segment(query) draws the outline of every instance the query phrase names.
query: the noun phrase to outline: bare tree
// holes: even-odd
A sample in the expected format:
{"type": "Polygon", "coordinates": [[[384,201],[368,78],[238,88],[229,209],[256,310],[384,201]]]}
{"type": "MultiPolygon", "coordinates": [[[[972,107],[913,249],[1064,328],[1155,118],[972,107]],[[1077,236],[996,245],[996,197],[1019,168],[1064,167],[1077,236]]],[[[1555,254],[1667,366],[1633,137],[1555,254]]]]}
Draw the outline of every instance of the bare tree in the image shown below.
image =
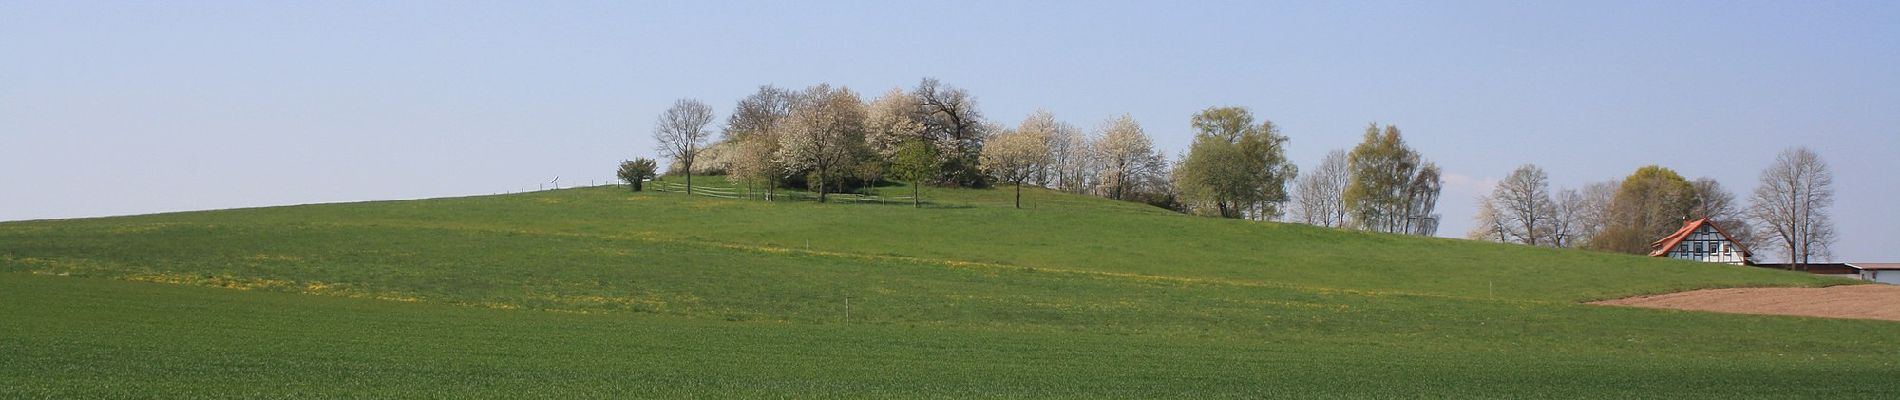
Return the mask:
{"type": "Polygon", "coordinates": [[[1558,191],[1552,200],[1553,213],[1550,221],[1551,233],[1550,237],[1552,246],[1562,248],[1574,247],[1578,236],[1578,232],[1587,203],[1583,195],[1574,189],[1563,189],[1558,191]]]}
{"type": "Polygon", "coordinates": [[[692,176],[691,172],[694,161],[712,132],[708,127],[714,119],[713,110],[704,103],[695,99],[680,99],[661,115],[655,126],[654,133],[661,154],[674,159],[682,168],[686,175],[687,194],[691,194],[692,186],[692,176]]]}
{"type": "Polygon", "coordinates": [[[1335,150],[1328,153],[1312,171],[1297,178],[1294,190],[1294,216],[1300,222],[1312,225],[1328,227],[1342,227],[1346,222],[1346,209],[1343,202],[1343,195],[1350,178],[1347,152],[1343,150],[1335,150]]]}
{"type": "Polygon", "coordinates": [[[1575,213],[1574,226],[1570,229],[1572,236],[1564,241],[1586,246],[1606,226],[1611,214],[1611,207],[1616,193],[1621,185],[1621,180],[1613,180],[1588,184],[1580,190],[1581,203],[1575,213]]]}
{"type": "Polygon", "coordinates": [[[749,193],[754,182],[762,182],[765,190],[764,197],[768,201],[773,199],[780,180],[784,178],[787,172],[776,156],[779,148],[779,137],[796,101],[796,92],[767,85],[759,88],[757,92],[740,100],[729,117],[722,141],[729,147],[728,177],[746,182],[749,193]]]}
{"type": "Polygon", "coordinates": [[[820,202],[827,201],[828,184],[844,170],[857,165],[858,158],[863,152],[864,107],[858,95],[847,88],[834,89],[827,84],[820,84],[807,89],[802,93],[783,134],[780,138],[779,160],[791,169],[812,171],[818,178],[816,185],[820,202]]]}
{"type": "Polygon", "coordinates": [[[744,136],[756,134],[765,134],[773,132],[789,117],[795,101],[796,93],[769,85],[759,87],[758,91],[740,100],[729,117],[722,141],[734,141],[744,136]]]}
{"type": "Polygon", "coordinates": [[[1735,195],[1723,187],[1718,181],[1708,177],[1693,180],[1691,184],[1696,194],[1696,203],[1691,212],[1694,218],[1705,218],[1715,223],[1736,242],[1748,247],[1756,247],[1760,244],[1752,226],[1746,220],[1745,210],[1737,203],[1735,195]]]}
{"type": "Polygon", "coordinates": [[[1492,198],[1498,209],[1500,219],[1508,222],[1510,234],[1517,242],[1530,245],[1550,244],[1549,238],[1551,234],[1550,220],[1555,212],[1550,195],[1547,174],[1540,168],[1531,164],[1526,164],[1517,168],[1494,188],[1492,198]]]}
{"type": "Polygon", "coordinates": [[[978,164],[978,158],[987,136],[986,127],[981,114],[977,109],[974,98],[965,90],[944,85],[935,78],[924,78],[910,95],[918,103],[913,116],[924,128],[924,139],[938,145],[940,157],[945,160],[940,171],[944,183],[969,187],[979,187],[984,185],[982,174],[978,164]]]}
{"type": "Polygon", "coordinates": [[[1827,256],[1835,235],[1828,208],[1833,204],[1833,177],[1826,162],[1806,146],[1783,150],[1777,157],[1776,162],[1760,174],[1760,186],[1754,191],[1750,213],[1762,231],[1774,239],[1773,244],[1780,249],[1796,269],[1804,269],[1814,258],[1827,256]]]}

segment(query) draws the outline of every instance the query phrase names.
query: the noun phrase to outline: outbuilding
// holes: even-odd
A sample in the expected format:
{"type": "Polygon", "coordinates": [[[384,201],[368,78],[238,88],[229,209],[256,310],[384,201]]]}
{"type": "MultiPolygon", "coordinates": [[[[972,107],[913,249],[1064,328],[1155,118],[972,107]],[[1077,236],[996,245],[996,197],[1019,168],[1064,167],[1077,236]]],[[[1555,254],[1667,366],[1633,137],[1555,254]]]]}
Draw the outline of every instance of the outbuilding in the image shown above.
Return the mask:
{"type": "Polygon", "coordinates": [[[1863,280],[1891,284],[1900,284],[1900,263],[1847,263],[1848,266],[1858,271],[1858,277],[1863,280]]]}

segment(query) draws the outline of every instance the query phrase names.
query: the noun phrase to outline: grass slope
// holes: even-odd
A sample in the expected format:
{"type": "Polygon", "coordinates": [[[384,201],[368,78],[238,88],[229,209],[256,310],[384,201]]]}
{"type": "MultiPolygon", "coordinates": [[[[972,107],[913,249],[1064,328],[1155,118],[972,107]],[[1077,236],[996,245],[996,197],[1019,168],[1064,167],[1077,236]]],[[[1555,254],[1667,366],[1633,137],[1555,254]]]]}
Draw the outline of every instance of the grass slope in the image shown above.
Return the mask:
{"type": "Polygon", "coordinates": [[[500,196],[320,205],[0,224],[0,359],[0,397],[158,394],[172,396],[504,396],[526,388],[556,387],[566,395],[678,397],[1192,397],[1297,395],[1303,397],[1455,396],[1460,397],[1894,397],[1900,390],[1869,371],[1896,371],[1900,352],[1876,340],[1900,333],[1891,322],[1688,313],[1579,305],[1580,300],[1705,287],[1841,283],[1808,275],[1605,254],[1347,232],[1299,226],[1185,217],[1133,204],[1026,190],[1027,210],[1007,209],[1007,192],[932,190],[933,207],[757,202],[589,188],[500,196]]]}

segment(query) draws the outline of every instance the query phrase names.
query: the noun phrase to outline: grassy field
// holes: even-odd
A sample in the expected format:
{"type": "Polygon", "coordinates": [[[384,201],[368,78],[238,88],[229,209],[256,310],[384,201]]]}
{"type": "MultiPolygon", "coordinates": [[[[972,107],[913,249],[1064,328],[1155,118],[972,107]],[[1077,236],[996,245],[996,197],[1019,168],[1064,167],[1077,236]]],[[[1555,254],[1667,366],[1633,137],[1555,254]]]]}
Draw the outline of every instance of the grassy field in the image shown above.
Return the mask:
{"type": "Polygon", "coordinates": [[[730,200],[600,187],[496,196],[280,207],[77,220],[0,223],[0,360],[0,397],[515,397],[526,391],[564,397],[1395,397],[1599,398],[1900,397],[1889,376],[1900,371],[1900,350],[1877,339],[1900,336],[1900,323],[1680,312],[1589,306],[1579,301],[1708,287],[1829,285],[1843,281],[1785,272],[1595,253],[1349,232],[1292,225],[1187,217],[1136,204],[1028,190],[1023,211],[1009,208],[1003,191],[930,190],[928,206],[730,200]]]}

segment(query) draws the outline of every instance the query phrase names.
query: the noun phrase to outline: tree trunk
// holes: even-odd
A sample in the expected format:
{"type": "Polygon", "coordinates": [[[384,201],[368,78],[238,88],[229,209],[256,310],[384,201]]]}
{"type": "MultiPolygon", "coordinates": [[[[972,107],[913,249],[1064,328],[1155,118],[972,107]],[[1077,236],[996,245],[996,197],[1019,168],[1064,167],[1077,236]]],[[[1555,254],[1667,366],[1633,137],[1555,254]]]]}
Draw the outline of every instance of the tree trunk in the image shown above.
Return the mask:
{"type": "Polygon", "coordinates": [[[688,166],[685,171],[686,181],[686,194],[690,196],[692,193],[692,176],[690,170],[690,166],[688,166]]]}
{"type": "Polygon", "coordinates": [[[1015,208],[1021,209],[1021,197],[1022,181],[1016,182],[1015,201],[1015,208]]]}
{"type": "Polygon", "coordinates": [[[911,184],[913,187],[913,202],[915,208],[921,208],[921,199],[920,195],[921,191],[921,180],[914,180],[911,184]]]}
{"type": "Polygon", "coordinates": [[[826,186],[825,185],[828,180],[826,172],[823,168],[819,168],[819,177],[820,179],[818,185],[819,202],[823,203],[827,201],[826,190],[825,192],[826,186]]]}

